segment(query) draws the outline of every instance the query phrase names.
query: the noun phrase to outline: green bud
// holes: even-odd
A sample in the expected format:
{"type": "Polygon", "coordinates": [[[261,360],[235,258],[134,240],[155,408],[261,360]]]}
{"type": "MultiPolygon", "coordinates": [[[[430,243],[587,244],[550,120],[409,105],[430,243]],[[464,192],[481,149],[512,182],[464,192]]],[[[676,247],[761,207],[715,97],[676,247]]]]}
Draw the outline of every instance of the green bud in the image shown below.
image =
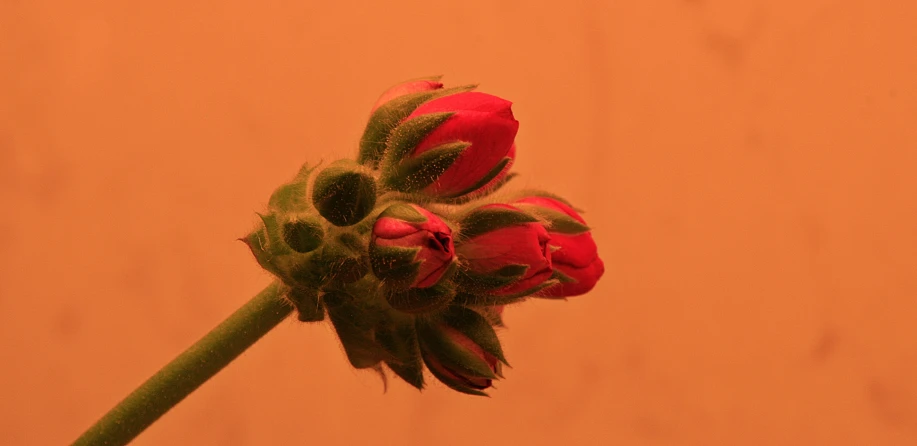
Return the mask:
{"type": "Polygon", "coordinates": [[[340,160],[335,162],[318,174],[313,185],[312,200],[320,215],[336,226],[349,226],[360,222],[372,211],[376,201],[376,185],[373,176],[363,168],[351,160],[340,160]]]}

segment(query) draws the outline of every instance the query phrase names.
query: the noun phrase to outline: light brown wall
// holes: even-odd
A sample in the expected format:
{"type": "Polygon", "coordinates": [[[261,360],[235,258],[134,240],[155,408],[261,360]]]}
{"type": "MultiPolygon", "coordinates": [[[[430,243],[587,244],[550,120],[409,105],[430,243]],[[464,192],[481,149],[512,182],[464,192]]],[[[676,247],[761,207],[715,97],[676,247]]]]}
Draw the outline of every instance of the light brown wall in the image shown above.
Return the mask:
{"type": "Polygon", "coordinates": [[[160,366],[269,282],[237,238],[251,227],[273,187],[291,176],[303,161],[351,155],[375,97],[392,82],[441,73],[449,83],[480,82],[482,90],[511,99],[519,121],[519,184],[555,189],[586,210],[609,272],[593,293],[564,302],[537,301],[509,309],[502,339],[513,367],[490,399],[461,396],[437,384],[422,394],[394,381],[385,395],[375,375],[351,370],[329,326],[286,323],[139,438],[136,444],[346,444],[917,445],[917,138],[917,4],[912,1],[776,1],[682,0],[541,2],[473,0],[459,2],[241,1],[1,1],[0,16],[0,444],[65,444],[160,366]]]}

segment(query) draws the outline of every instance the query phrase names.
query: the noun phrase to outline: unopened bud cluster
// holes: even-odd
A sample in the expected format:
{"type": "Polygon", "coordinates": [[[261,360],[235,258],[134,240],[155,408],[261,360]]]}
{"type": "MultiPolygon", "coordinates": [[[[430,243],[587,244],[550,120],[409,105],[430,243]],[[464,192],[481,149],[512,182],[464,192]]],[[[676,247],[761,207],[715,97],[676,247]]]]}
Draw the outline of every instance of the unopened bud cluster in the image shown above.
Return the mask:
{"type": "Polygon", "coordinates": [[[350,363],[357,368],[371,368],[384,373],[383,365],[416,388],[424,387],[424,368],[448,386],[460,392],[482,395],[500,375],[506,360],[494,327],[500,327],[503,307],[532,297],[561,298],[588,293],[605,270],[585,221],[566,200],[541,190],[493,194],[513,176],[509,172],[516,155],[515,137],[518,129],[509,101],[476,91],[472,85],[445,89],[437,78],[406,82],[387,90],[374,105],[355,160],[339,160],[323,166],[304,166],[294,179],[275,190],[257,228],[244,239],[260,265],[283,281],[302,321],[321,321],[327,315],[338,334],[350,363]]]}

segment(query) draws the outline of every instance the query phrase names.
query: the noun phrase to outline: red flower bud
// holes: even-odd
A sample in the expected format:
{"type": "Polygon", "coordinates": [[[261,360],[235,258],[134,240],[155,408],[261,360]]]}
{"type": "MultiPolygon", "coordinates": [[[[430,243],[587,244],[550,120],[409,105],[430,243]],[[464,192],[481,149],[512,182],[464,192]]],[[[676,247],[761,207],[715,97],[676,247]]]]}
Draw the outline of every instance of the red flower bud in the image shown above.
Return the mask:
{"type": "MultiPolygon", "coordinates": [[[[508,283],[494,290],[489,290],[487,294],[507,296],[536,288],[552,276],[552,254],[548,246],[550,235],[540,223],[532,222],[524,222],[499,227],[473,236],[461,242],[457,248],[457,253],[465,268],[472,273],[482,277],[491,276],[506,276],[505,272],[512,269],[517,276],[508,283]]],[[[478,208],[476,212],[491,210],[506,210],[519,212],[518,208],[503,204],[493,204],[478,208]]]]}
{"type": "Polygon", "coordinates": [[[445,197],[453,197],[478,191],[491,184],[512,162],[515,153],[512,149],[519,124],[511,110],[511,102],[491,95],[475,92],[463,92],[434,99],[418,107],[407,119],[433,113],[453,113],[450,117],[424,137],[408,157],[415,157],[445,144],[461,142],[470,144],[440,176],[422,191],[428,194],[445,197]]]}
{"type": "Polygon", "coordinates": [[[455,255],[451,229],[438,217],[425,209],[412,204],[396,204],[385,210],[376,221],[373,227],[370,245],[370,256],[374,274],[379,278],[401,288],[426,288],[437,284],[450,267],[455,255]]]}
{"type": "MultiPolygon", "coordinates": [[[[598,256],[597,247],[591,235],[588,231],[576,234],[562,233],[548,228],[551,239],[549,244],[559,248],[552,253],[553,267],[576,282],[564,282],[550,287],[537,294],[543,297],[566,297],[584,294],[591,290],[604,273],[604,263],[598,256]]],[[[518,200],[516,204],[528,204],[549,210],[558,211],[574,219],[581,224],[585,225],[585,220],[567,204],[553,198],[536,196],[518,200]]]]}
{"type": "MultiPolygon", "coordinates": [[[[431,355],[427,357],[427,367],[434,370],[449,379],[461,382],[475,389],[483,390],[491,386],[491,378],[483,378],[474,374],[466,372],[458,368],[450,368],[442,364],[435,356],[431,355]]],[[[446,334],[457,346],[466,350],[473,355],[486,363],[494,375],[499,375],[500,361],[493,355],[484,351],[479,345],[475,343],[461,332],[451,327],[442,327],[446,334]]]]}
{"type": "Polygon", "coordinates": [[[436,317],[418,320],[416,325],[421,356],[433,375],[452,389],[465,393],[476,395],[487,395],[482,391],[491,386],[491,380],[502,377],[502,365],[507,363],[497,335],[487,318],[478,312],[462,306],[452,306],[436,317]]]}
{"type": "Polygon", "coordinates": [[[398,97],[413,93],[437,90],[443,87],[442,83],[435,79],[421,79],[406,82],[393,86],[387,90],[381,95],[373,106],[370,113],[374,112],[379,107],[389,101],[398,97]]]}

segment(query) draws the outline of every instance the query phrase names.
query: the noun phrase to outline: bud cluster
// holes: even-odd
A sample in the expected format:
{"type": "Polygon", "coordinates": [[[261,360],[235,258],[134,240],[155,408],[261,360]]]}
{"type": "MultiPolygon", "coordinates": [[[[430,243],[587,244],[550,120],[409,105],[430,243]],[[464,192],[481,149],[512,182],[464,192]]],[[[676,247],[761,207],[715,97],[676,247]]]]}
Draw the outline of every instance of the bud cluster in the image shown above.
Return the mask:
{"type": "Polygon", "coordinates": [[[295,306],[301,321],[322,321],[327,315],[335,329],[352,366],[384,372],[383,365],[416,388],[424,387],[424,369],[453,390],[482,396],[507,363],[494,327],[500,327],[503,307],[532,297],[561,298],[588,293],[605,271],[586,222],[566,200],[541,190],[493,194],[513,177],[509,172],[515,158],[518,124],[507,100],[474,91],[474,86],[444,88],[438,77],[401,83],[385,92],[373,107],[355,160],[338,160],[323,167],[305,165],[293,180],[275,190],[257,228],[244,239],[260,265],[288,285],[287,299],[295,306]]]}

